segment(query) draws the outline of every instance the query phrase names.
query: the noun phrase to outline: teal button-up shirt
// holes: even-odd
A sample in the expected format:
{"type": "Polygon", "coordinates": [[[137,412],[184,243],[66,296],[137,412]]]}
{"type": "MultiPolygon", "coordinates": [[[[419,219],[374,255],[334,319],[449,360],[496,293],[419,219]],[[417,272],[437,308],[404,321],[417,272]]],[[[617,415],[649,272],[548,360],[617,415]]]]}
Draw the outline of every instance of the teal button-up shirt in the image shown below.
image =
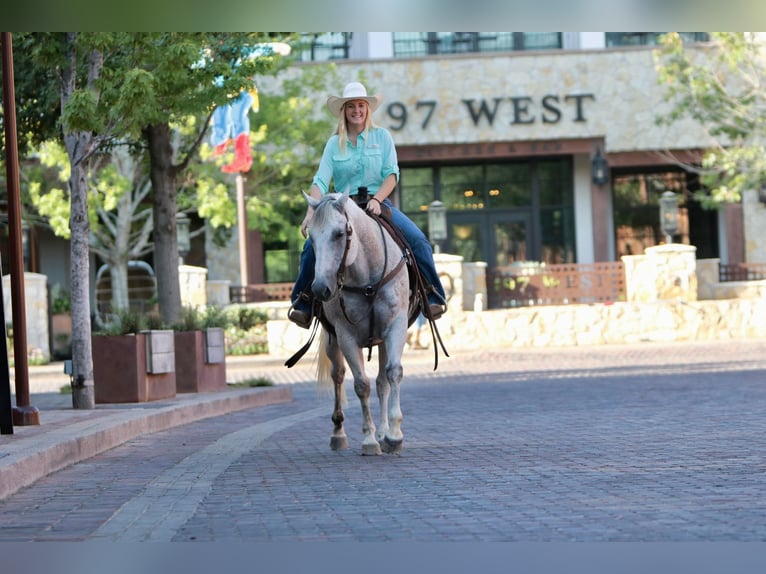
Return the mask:
{"type": "Polygon", "coordinates": [[[390,133],[384,128],[376,127],[359,135],[355,145],[348,140],[345,153],[340,152],[338,135],[334,134],[326,143],[319,166],[312,183],[318,187],[323,195],[330,191],[330,181],[334,186],[334,191],[343,192],[348,188],[351,195],[356,195],[358,187],[367,186],[369,195],[376,193],[385,178],[394,173],[399,180],[399,170],[396,150],[390,133]]]}

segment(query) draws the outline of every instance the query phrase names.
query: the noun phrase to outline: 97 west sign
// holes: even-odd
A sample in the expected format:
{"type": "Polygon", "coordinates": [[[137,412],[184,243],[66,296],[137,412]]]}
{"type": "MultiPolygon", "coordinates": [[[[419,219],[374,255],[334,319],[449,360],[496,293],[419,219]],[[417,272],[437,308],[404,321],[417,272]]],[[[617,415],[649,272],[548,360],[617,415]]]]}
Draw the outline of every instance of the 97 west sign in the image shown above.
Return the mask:
{"type": "MultiPolygon", "coordinates": [[[[512,126],[529,125],[537,123],[556,124],[566,121],[577,123],[587,122],[586,109],[588,103],[595,101],[595,96],[591,93],[583,94],[547,94],[538,99],[528,96],[496,97],[489,100],[461,99],[458,108],[463,110],[467,118],[477,127],[484,123],[493,127],[496,122],[503,122],[512,126]]],[[[399,101],[395,101],[386,106],[386,113],[392,121],[387,127],[393,131],[401,131],[412,121],[418,122],[421,130],[427,130],[437,111],[438,105],[437,100],[418,100],[412,108],[399,101]]]]}

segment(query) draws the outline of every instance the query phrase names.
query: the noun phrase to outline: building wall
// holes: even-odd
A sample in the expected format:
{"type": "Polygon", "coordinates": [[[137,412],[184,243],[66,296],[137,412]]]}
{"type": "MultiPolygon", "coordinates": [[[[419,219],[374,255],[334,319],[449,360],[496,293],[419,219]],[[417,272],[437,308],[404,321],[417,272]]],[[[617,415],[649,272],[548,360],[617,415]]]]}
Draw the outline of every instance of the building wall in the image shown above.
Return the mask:
{"type": "MultiPolygon", "coordinates": [[[[614,49],[538,52],[492,53],[411,58],[334,61],[343,81],[353,81],[363,72],[368,78],[368,91],[384,95],[383,108],[375,115],[378,123],[392,130],[398,145],[418,145],[481,142],[515,142],[577,138],[605,138],[605,153],[682,148],[697,148],[705,143],[704,132],[691,122],[682,122],[670,128],[656,126],[653,119],[657,113],[670,108],[657,81],[651,47],[614,49]],[[482,101],[494,115],[493,121],[479,111],[482,101]],[[433,113],[426,124],[426,115],[431,108],[423,102],[433,102],[433,113]],[[474,122],[470,107],[482,117],[474,122]],[[407,120],[402,126],[401,111],[407,112],[407,120]]],[[[296,66],[287,73],[296,76],[303,67],[323,64],[308,63],[296,66]]],[[[326,113],[323,97],[316,97],[317,113],[326,113]]],[[[261,82],[266,90],[281,80],[268,78],[261,82]]]]}

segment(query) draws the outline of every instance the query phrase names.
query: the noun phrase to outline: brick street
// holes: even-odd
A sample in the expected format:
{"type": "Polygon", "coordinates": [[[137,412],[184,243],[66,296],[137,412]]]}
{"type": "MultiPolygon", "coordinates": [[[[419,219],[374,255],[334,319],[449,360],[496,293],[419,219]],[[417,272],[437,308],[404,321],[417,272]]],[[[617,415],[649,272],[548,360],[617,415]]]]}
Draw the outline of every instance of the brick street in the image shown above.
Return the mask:
{"type": "MultiPolygon", "coordinates": [[[[345,413],[350,449],[339,452],[329,450],[331,399],[317,396],[313,383],[299,380],[277,384],[292,384],[294,400],[211,418],[141,437],[44,478],[0,502],[0,541],[435,541],[765,541],[766,534],[766,340],[695,343],[652,343],[606,347],[489,351],[442,357],[435,373],[426,350],[411,368],[405,355],[405,381],[401,390],[405,447],[401,455],[360,456],[361,422],[359,404],[350,385],[345,413]]],[[[291,371],[274,366],[275,380],[291,371]]],[[[377,424],[377,397],[372,399],[377,424]]]]}

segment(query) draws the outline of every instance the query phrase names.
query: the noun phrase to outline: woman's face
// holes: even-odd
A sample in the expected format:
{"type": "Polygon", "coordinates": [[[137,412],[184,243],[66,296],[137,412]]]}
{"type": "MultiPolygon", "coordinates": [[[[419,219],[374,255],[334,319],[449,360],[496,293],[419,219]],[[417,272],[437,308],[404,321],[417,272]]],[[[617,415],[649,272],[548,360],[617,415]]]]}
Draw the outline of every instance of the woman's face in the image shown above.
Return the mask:
{"type": "Polygon", "coordinates": [[[368,111],[368,105],[366,101],[362,100],[353,100],[346,103],[344,107],[346,121],[349,128],[353,127],[360,131],[364,129],[368,111]]]}

